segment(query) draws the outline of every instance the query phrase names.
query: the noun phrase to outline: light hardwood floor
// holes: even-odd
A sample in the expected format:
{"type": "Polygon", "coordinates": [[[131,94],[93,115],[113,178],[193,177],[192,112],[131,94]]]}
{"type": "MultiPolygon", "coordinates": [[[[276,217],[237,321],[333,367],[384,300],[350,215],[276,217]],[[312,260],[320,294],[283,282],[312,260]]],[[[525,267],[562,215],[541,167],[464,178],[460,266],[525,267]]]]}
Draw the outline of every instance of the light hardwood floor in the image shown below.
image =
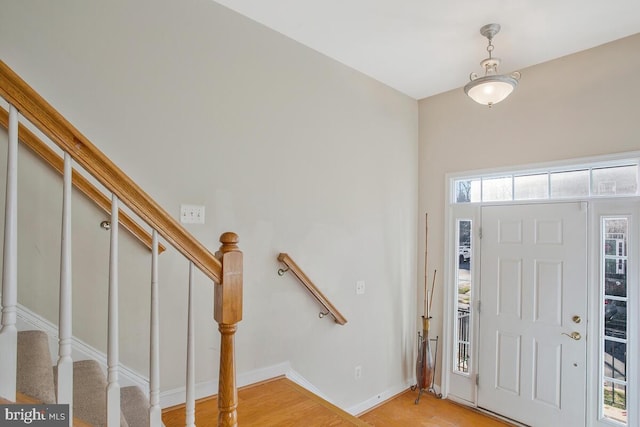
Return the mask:
{"type": "Polygon", "coordinates": [[[372,426],[385,427],[398,427],[402,426],[409,427],[497,427],[514,426],[514,425],[486,415],[476,410],[455,403],[449,400],[437,398],[431,394],[423,394],[418,404],[414,404],[418,392],[408,390],[359,417],[372,426]]]}
{"type": "MultiPolygon", "coordinates": [[[[242,388],[238,394],[239,403],[238,416],[239,427],[252,427],[289,426],[293,427],[328,426],[430,427],[434,426],[451,427],[473,426],[478,427],[503,427],[512,425],[446,400],[440,400],[429,394],[423,396],[417,406],[414,402],[418,391],[407,391],[364,414],[359,418],[355,418],[333,405],[320,399],[305,389],[285,378],[278,378],[273,380],[242,388]]],[[[214,397],[201,400],[196,405],[196,424],[200,427],[215,427],[217,423],[217,401],[214,397]]],[[[166,427],[184,426],[185,412],[183,406],[164,410],[162,418],[166,427]]]]}

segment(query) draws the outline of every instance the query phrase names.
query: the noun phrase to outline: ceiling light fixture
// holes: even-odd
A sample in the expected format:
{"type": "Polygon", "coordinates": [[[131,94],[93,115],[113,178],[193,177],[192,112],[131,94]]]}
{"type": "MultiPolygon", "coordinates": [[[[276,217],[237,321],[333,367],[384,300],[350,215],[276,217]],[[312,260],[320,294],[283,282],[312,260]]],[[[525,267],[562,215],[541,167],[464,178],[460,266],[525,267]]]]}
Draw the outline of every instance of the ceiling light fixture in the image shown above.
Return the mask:
{"type": "Polygon", "coordinates": [[[518,71],[508,75],[498,75],[498,69],[501,59],[492,57],[492,52],[494,48],[492,41],[493,37],[499,32],[501,28],[499,24],[487,24],[480,29],[480,33],[488,39],[488,44],[487,49],[489,56],[480,63],[485,71],[485,75],[480,77],[475,73],[470,73],[470,82],[465,85],[464,90],[466,94],[476,102],[490,107],[495,104],[507,98],[517,85],[521,75],[518,71]]]}

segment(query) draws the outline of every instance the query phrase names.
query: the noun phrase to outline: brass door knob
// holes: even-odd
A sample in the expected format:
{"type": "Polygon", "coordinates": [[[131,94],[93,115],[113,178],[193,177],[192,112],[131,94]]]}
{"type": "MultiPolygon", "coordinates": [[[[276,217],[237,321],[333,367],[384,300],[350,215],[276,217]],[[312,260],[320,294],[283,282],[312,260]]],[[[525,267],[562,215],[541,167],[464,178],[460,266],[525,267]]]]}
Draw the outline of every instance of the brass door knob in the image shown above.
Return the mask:
{"type": "Polygon", "coordinates": [[[575,331],[570,334],[564,333],[561,334],[564,335],[565,335],[571,338],[576,341],[581,339],[581,334],[578,332],[575,331]]]}

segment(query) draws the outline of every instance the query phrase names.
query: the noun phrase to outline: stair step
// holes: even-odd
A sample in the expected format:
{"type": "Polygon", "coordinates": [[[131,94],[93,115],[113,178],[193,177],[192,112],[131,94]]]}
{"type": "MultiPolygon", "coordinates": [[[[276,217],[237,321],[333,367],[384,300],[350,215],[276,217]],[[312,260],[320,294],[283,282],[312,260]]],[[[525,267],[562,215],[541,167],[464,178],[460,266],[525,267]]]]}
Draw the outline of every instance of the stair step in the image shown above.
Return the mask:
{"type": "Polygon", "coordinates": [[[124,416],[128,423],[129,427],[145,427],[149,426],[149,402],[141,389],[135,385],[121,388],[121,409],[124,416]]]}
{"type": "MultiPolygon", "coordinates": [[[[57,367],[52,366],[52,362],[48,336],[44,331],[36,330],[18,331],[17,368],[17,393],[27,396],[35,402],[50,404],[56,403],[57,367]]],[[[73,363],[73,416],[93,426],[106,426],[106,397],[107,379],[99,363],[93,360],[81,360],[73,363]]],[[[121,412],[120,421],[121,427],[140,427],[149,425],[149,402],[143,391],[138,386],[121,387],[120,394],[120,402],[121,412]]]]}
{"type": "Polygon", "coordinates": [[[56,396],[53,372],[51,368],[52,364],[51,354],[49,348],[48,336],[45,332],[36,330],[18,332],[17,345],[17,366],[16,387],[17,391],[32,397],[46,404],[51,404],[56,403],[56,396]]]}
{"type": "MultiPolygon", "coordinates": [[[[94,426],[99,427],[106,426],[106,393],[107,381],[105,376],[99,363],[93,360],[81,360],[73,363],[73,415],[78,418],[94,426]]],[[[129,427],[127,422],[121,412],[121,427],[129,427]]],[[[55,368],[53,373],[56,374],[55,368]]]]}

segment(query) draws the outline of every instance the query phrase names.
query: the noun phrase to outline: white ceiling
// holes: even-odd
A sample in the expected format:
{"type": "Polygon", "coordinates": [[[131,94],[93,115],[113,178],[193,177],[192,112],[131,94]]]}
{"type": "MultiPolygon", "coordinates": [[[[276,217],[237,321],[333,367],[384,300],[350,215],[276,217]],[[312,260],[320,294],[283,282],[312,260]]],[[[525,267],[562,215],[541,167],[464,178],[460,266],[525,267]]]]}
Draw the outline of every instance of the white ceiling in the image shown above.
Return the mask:
{"type": "MultiPolygon", "coordinates": [[[[481,26],[494,22],[501,25],[501,31],[494,39],[494,56],[503,59],[499,72],[504,74],[599,45],[640,32],[640,0],[361,0],[214,0],[291,38],[414,98],[419,99],[464,86],[471,72],[482,74],[479,63],[486,57],[487,40],[478,32],[481,26]]],[[[525,73],[520,83],[526,84],[525,73]]]]}

